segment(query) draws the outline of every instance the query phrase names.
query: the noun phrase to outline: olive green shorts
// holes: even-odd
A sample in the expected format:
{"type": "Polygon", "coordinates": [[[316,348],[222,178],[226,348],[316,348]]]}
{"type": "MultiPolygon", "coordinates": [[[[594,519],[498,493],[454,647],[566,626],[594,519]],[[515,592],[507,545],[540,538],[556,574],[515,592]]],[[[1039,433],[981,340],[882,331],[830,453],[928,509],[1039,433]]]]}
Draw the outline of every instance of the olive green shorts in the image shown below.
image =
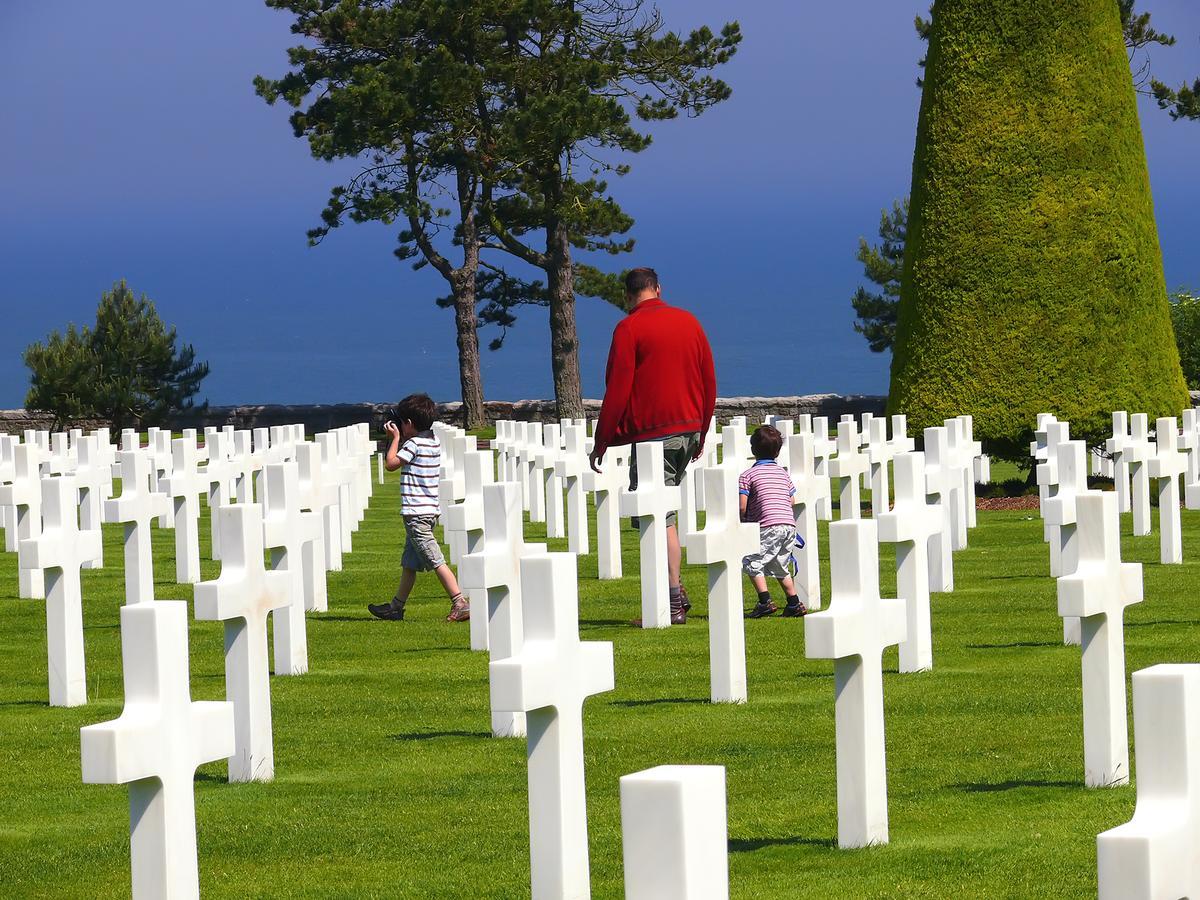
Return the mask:
{"type": "MultiPolygon", "coordinates": [[[[665,475],[666,486],[677,486],[681,483],[688,466],[700,446],[700,434],[696,432],[673,435],[657,440],[663,444],[663,451],[665,475]]],[[[629,490],[636,490],[638,479],[636,452],[632,452],[630,457],[629,472],[629,490]]],[[[665,518],[668,526],[676,524],[677,516],[673,510],[665,518]]],[[[637,527],[637,518],[633,517],[633,526],[637,527]]]]}

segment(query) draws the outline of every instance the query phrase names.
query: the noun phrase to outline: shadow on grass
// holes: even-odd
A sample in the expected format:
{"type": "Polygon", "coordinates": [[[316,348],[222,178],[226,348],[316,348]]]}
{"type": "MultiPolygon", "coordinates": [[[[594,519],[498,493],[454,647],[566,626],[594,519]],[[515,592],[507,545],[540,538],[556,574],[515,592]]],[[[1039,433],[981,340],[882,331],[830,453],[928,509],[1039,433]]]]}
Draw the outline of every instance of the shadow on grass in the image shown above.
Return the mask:
{"type": "Polygon", "coordinates": [[[447,652],[458,651],[471,652],[469,647],[453,645],[454,646],[443,646],[425,647],[403,648],[398,649],[394,652],[403,653],[414,653],[447,652]]]}
{"type": "Polygon", "coordinates": [[[1144,622],[1126,622],[1124,627],[1174,626],[1172,625],[1200,625],[1200,620],[1153,620],[1144,622]]]}
{"type": "Polygon", "coordinates": [[[0,702],[0,706],[40,706],[45,707],[49,704],[43,700],[13,700],[11,701],[4,701],[0,702]]]}
{"type": "Polygon", "coordinates": [[[706,698],[660,698],[621,700],[612,701],[612,705],[626,707],[635,707],[664,704],[708,704],[710,699],[706,698]]]}
{"type": "Polygon", "coordinates": [[[390,739],[398,741],[420,741],[444,738],[462,737],[467,738],[491,738],[491,732],[471,731],[435,731],[433,732],[423,732],[405,733],[390,735],[390,739]]]}
{"type": "Polygon", "coordinates": [[[992,783],[988,782],[962,783],[950,785],[955,789],[970,793],[984,793],[1001,792],[1028,787],[1037,788],[1076,788],[1083,789],[1083,785],[1079,782],[1067,781],[1054,781],[1023,779],[992,783]]]}
{"type": "Polygon", "coordinates": [[[1059,642],[1051,641],[1039,642],[1031,641],[1021,641],[1001,644],[971,644],[965,645],[967,649],[1004,649],[1023,648],[1054,647],[1067,646],[1060,641],[1059,642]]]}
{"type": "Polygon", "coordinates": [[[328,622],[359,622],[376,621],[374,617],[368,614],[360,616],[328,615],[318,614],[312,617],[314,621],[328,622]]]}
{"type": "Polygon", "coordinates": [[[751,852],[771,846],[793,846],[798,845],[813,846],[833,849],[837,844],[836,839],[830,838],[816,838],[796,836],[780,838],[747,838],[741,839],[733,838],[728,841],[729,852],[751,852]]]}
{"type": "Polygon", "coordinates": [[[589,626],[617,626],[638,627],[633,625],[631,619],[580,619],[580,627],[589,626]]]}

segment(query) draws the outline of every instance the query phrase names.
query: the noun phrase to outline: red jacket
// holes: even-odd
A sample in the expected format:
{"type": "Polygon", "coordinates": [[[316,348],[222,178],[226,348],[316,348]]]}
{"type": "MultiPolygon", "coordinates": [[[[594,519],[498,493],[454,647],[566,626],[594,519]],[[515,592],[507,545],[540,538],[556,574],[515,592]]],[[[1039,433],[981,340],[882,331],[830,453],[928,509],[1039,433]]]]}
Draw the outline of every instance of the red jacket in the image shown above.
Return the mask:
{"type": "Polygon", "coordinates": [[[703,441],[715,409],[716,381],[711,350],[703,329],[692,313],[668,305],[659,298],[640,302],[615,329],[607,363],[606,390],[595,436],[595,450],[602,452],[610,446],[626,444],[683,433],[699,432],[703,441]]]}

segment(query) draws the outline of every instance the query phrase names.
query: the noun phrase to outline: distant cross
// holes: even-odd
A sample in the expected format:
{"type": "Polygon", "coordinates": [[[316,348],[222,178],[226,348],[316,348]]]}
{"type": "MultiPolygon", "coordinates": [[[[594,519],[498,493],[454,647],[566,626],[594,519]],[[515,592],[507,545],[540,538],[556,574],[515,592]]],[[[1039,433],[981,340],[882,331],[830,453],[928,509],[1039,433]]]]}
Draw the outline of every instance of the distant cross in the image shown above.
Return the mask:
{"type": "Polygon", "coordinates": [[[1180,564],[1184,561],[1182,555],[1180,502],[1181,498],[1180,479],[1185,475],[1187,468],[1187,456],[1179,450],[1179,436],[1175,417],[1163,417],[1156,420],[1156,448],[1146,465],[1148,477],[1158,481],[1159,494],[1160,562],[1164,564],[1180,564]]]}
{"type": "Polygon", "coordinates": [[[642,628],[662,628],[670,626],[666,516],[679,507],[680,488],[665,485],[665,469],[662,441],[651,441],[636,444],[638,479],[637,489],[623,491],[620,496],[621,515],[637,517],[639,532],[642,620],[642,628]]]}
{"type": "Polygon", "coordinates": [[[1130,437],[1125,443],[1124,457],[1129,465],[1131,484],[1131,504],[1133,515],[1133,533],[1137,536],[1149,535],[1151,528],[1150,495],[1148,462],[1154,453],[1154,446],[1149,437],[1147,415],[1142,413],[1132,415],[1130,437]]]}
{"type": "Polygon", "coordinates": [[[125,704],[120,718],[80,729],[83,783],[94,784],[129,784],[132,895],[135,900],[199,897],[199,891],[193,780],[197,766],[233,755],[235,747],[232,703],[224,701],[191,701],[189,686],[187,604],[182,601],[162,601],[150,605],[121,607],[120,614],[125,704]]]}
{"type": "Polygon", "coordinates": [[[870,470],[870,483],[872,516],[877,518],[889,509],[889,476],[888,467],[895,455],[892,444],[887,440],[887,420],[883,418],[873,418],[869,425],[870,430],[866,447],[870,470]]]}
{"type": "Polygon", "coordinates": [[[1193,664],[1159,664],[1133,673],[1134,723],[1138,768],[1136,809],[1131,821],[1101,833],[1097,840],[1099,900],[1200,897],[1200,861],[1196,847],[1200,846],[1200,756],[1195,745],[1200,732],[1200,666],[1193,664]]]}
{"type": "Polygon", "coordinates": [[[123,451],[118,455],[121,472],[121,496],[104,502],[105,522],[124,524],[125,595],[127,604],[154,602],[154,577],[150,525],[169,505],[168,495],[154,492],[152,486],[152,460],[148,454],[136,451],[123,451]]]}
{"type": "Polygon", "coordinates": [[[1124,513],[1131,511],[1131,502],[1129,472],[1129,463],[1125,456],[1125,451],[1129,438],[1128,414],[1124,411],[1113,411],[1112,416],[1113,428],[1111,437],[1105,441],[1105,448],[1112,459],[1114,484],[1119,501],[1119,512],[1124,513]]]}
{"type": "Polygon", "coordinates": [[[628,446],[611,447],[607,450],[599,474],[588,468],[583,474],[584,490],[593,494],[596,513],[596,534],[598,579],[603,580],[616,580],[621,578],[623,573],[621,548],[619,499],[621,492],[627,489],[629,480],[628,468],[624,463],[629,451],[628,446]]]}
{"type": "Polygon", "coordinates": [[[689,535],[686,540],[688,564],[707,565],[708,577],[710,673],[710,695],[713,703],[744,703],[747,699],[746,661],[741,563],[744,557],[760,549],[760,528],[757,522],[740,522],[738,474],[725,466],[702,470],[708,507],[704,528],[689,535]]]}
{"type": "Polygon", "coordinates": [[[956,496],[960,508],[956,517],[954,517],[955,529],[952,535],[952,549],[957,550],[965,549],[968,545],[968,531],[971,521],[975,498],[972,449],[963,432],[963,424],[960,417],[943,420],[947,432],[948,450],[948,463],[959,481],[956,496]]]}
{"type": "Polygon", "coordinates": [[[316,440],[322,449],[322,472],[325,480],[336,487],[337,495],[338,521],[340,528],[340,549],[343,554],[352,553],[352,534],[357,525],[351,494],[352,473],[345,463],[337,433],[330,431],[316,436],[316,440]]]}
{"type": "Polygon", "coordinates": [[[1076,498],[1078,524],[1079,560],[1075,574],[1059,577],[1057,589],[1059,615],[1081,617],[1082,643],[1084,761],[1086,784],[1094,788],[1128,783],[1129,778],[1123,625],[1124,608],[1143,599],[1142,570],[1140,563],[1121,563],[1119,525],[1116,496],[1107,492],[1085,492],[1076,498]]]}
{"type": "Polygon", "coordinates": [[[1063,575],[1061,556],[1062,543],[1058,527],[1045,520],[1045,511],[1058,490],[1060,482],[1058,447],[1069,440],[1069,423],[1050,419],[1044,427],[1046,437],[1043,460],[1036,466],[1035,475],[1039,490],[1039,494],[1043,523],[1043,535],[1050,547],[1050,574],[1055,577],[1063,575]]]}
{"type": "Polygon", "coordinates": [[[209,509],[210,523],[210,557],[214,560],[220,560],[220,530],[217,525],[219,508],[232,502],[229,487],[233,477],[233,468],[228,459],[230,449],[227,436],[216,429],[205,428],[205,451],[208,459],[203,472],[208,484],[207,504],[209,509]]]}
{"type": "Polygon", "coordinates": [[[538,476],[541,481],[545,505],[546,534],[548,538],[562,538],[567,536],[564,517],[564,504],[562,486],[556,471],[557,461],[562,458],[560,426],[555,424],[548,424],[543,427],[543,442],[536,454],[536,465],[538,476]]]}
{"type": "Polygon", "coordinates": [[[296,457],[299,469],[302,508],[318,514],[321,518],[323,533],[322,547],[324,555],[324,567],[326,571],[342,571],[340,511],[336,483],[326,481],[323,462],[323,450],[320,444],[306,441],[297,444],[296,457]]]}
{"type": "Polygon", "coordinates": [[[236,430],[233,439],[233,453],[231,459],[234,478],[234,489],[237,503],[250,503],[256,501],[253,489],[256,474],[261,468],[261,459],[253,453],[252,432],[247,430],[236,430]]]}
{"type": "Polygon", "coordinates": [[[930,573],[930,591],[935,592],[952,592],[954,587],[952,544],[952,535],[962,506],[956,501],[960,483],[956,472],[946,461],[949,453],[947,432],[944,426],[924,429],[925,472],[927,497],[936,499],[942,511],[943,525],[937,539],[931,546],[930,573]]]}
{"type": "Polygon", "coordinates": [[[977,483],[987,483],[990,478],[980,478],[980,463],[984,458],[982,450],[982,443],[974,439],[973,416],[968,414],[958,416],[960,445],[965,466],[965,481],[964,492],[967,529],[976,528],[977,518],[975,487],[977,483]]]}
{"type": "Polygon", "coordinates": [[[556,474],[566,485],[566,522],[569,551],[579,555],[590,554],[588,513],[585,499],[584,474],[588,469],[585,425],[570,425],[564,430],[565,450],[556,463],[556,474]]]}
{"type": "Polygon", "coordinates": [[[236,750],[229,760],[229,781],[271,780],[274,770],[266,622],[268,613],[290,603],[289,574],[265,569],[262,512],[256,504],[222,506],[217,523],[222,535],[222,567],[219,579],[198,583],[193,591],[196,620],[224,621],[226,692],[234,707],[236,750]]]}
{"type": "Polygon", "coordinates": [[[545,487],[538,464],[539,455],[544,447],[544,438],[541,423],[537,422],[526,423],[525,438],[522,448],[522,455],[523,474],[526,485],[526,499],[530,522],[540,523],[546,521],[545,500],[545,487]]]}
{"type": "Polygon", "coordinates": [[[272,611],[275,675],[299,675],[308,672],[308,654],[306,633],[303,558],[304,533],[301,508],[298,470],[295,463],[275,463],[264,466],[265,512],[263,516],[264,547],[270,553],[271,571],[287,574],[288,604],[272,611]]]}
{"type": "MultiPolygon", "coordinates": [[[[173,473],[173,462],[172,434],[169,430],[151,429],[154,433],[148,436],[148,452],[152,462],[151,485],[155,492],[165,493],[164,481],[173,473]]],[[[158,518],[158,528],[173,528],[173,517],[170,513],[170,503],[168,503],[158,518]]]]}
{"type": "Polygon", "coordinates": [[[42,529],[42,497],[40,467],[42,453],[36,445],[28,442],[13,447],[13,470],[11,484],[0,485],[0,506],[10,507],[10,529],[13,533],[16,543],[14,548],[18,554],[18,597],[25,599],[40,599],[45,597],[45,583],[42,569],[31,567],[19,548],[25,541],[38,537],[42,529]]]}
{"type": "MultiPolygon", "coordinates": [[[[0,491],[3,491],[4,485],[12,483],[14,476],[14,468],[13,455],[17,440],[15,436],[0,434],[0,491]]],[[[4,552],[15,553],[17,548],[17,542],[15,530],[16,511],[14,507],[0,502],[0,526],[5,532],[4,552]]]]}
{"type": "Polygon", "coordinates": [[[22,559],[45,576],[49,687],[50,706],[73,706],[87,703],[80,575],[81,564],[98,556],[101,541],[99,533],[78,530],[76,501],[77,486],[72,475],[46,477],[41,482],[43,523],[41,535],[20,541],[22,559]]]}
{"type": "Polygon", "coordinates": [[[1187,455],[1187,472],[1184,485],[1185,505],[1187,509],[1200,509],[1200,416],[1196,408],[1189,408],[1182,411],[1182,429],[1179,446],[1187,455]]]}
{"type": "Polygon", "coordinates": [[[578,628],[578,586],[575,555],[556,553],[523,559],[521,566],[523,601],[524,644],[519,655],[489,664],[494,709],[526,712],[528,728],[528,792],[530,823],[530,851],[533,900],[590,896],[582,712],[585,698],[614,688],[613,648],[610,642],[580,642],[578,628]]]}
{"type": "Polygon", "coordinates": [[[832,521],[832,485],[830,463],[836,449],[836,444],[829,438],[828,417],[812,417],[813,451],[815,470],[819,478],[823,479],[825,494],[817,506],[818,518],[827,521],[832,521]]]}
{"type": "Polygon", "coordinates": [[[830,609],[805,617],[806,657],[834,659],[835,684],[836,772],[838,808],[838,845],[844,849],[888,843],[888,828],[882,672],[882,650],[905,639],[906,632],[904,603],[900,600],[880,598],[878,579],[878,549],[874,520],[843,520],[829,526],[831,589],[830,609]]]}
{"type": "MultiPolygon", "coordinates": [[[[75,473],[79,494],[80,530],[100,533],[103,519],[103,501],[112,496],[112,479],[111,470],[99,447],[99,439],[95,436],[84,436],[79,439],[77,446],[78,462],[75,473]]],[[[85,562],[84,569],[103,568],[103,550],[101,541],[101,549],[94,560],[85,562]]]]}
{"type": "MultiPolygon", "coordinates": [[[[1057,445],[1057,476],[1059,480],[1055,495],[1046,501],[1043,513],[1047,525],[1053,526],[1058,544],[1058,554],[1052,553],[1051,558],[1059,560],[1058,572],[1051,575],[1073,575],[1077,570],[1079,549],[1077,499],[1087,491],[1085,460],[1086,446],[1085,441],[1065,441],[1057,445]]],[[[1079,645],[1081,641],[1081,626],[1078,617],[1068,616],[1063,618],[1063,644],[1079,645]]]]}
{"type": "MultiPolygon", "coordinates": [[[[475,608],[475,614],[487,621],[488,648],[492,662],[511,658],[521,652],[523,636],[521,562],[526,557],[546,553],[545,544],[525,544],[523,533],[523,522],[519,488],[515,482],[503,482],[483,486],[483,547],[465,556],[460,571],[460,587],[475,596],[477,591],[485,596],[484,602],[475,608]]],[[[493,690],[491,710],[492,733],[495,737],[522,736],[526,733],[524,712],[499,708],[493,690]]]]}
{"type": "MultiPolygon", "coordinates": [[[[464,500],[450,509],[447,519],[447,527],[456,533],[462,535],[463,547],[459,564],[461,573],[464,556],[483,551],[485,544],[485,524],[484,487],[494,482],[495,461],[492,451],[466,450],[462,463],[462,472],[464,480],[464,500]]],[[[488,638],[488,618],[484,611],[487,605],[487,590],[482,587],[472,591],[467,591],[474,614],[470,618],[471,649],[476,650],[487,650],[489,645],[488,638]]]]}
{"type": "Polygon", "coordinates": [[[869,473],[870,463],[868,457],[861,452],[856,424],[851,420],[838,423],[837,456],[829,462],[829,474],[837,486],[838,499],[841,519],[852,519],[861,517],[860,504],[860,481],[869,473]]]}
{"type": "Polygon", "coordinates": [[[943,512],[937,503],[929,504],[925,489],[925,455],[920,452],[907,452],[895,456],[895,504],[893,510],[878,515],[878,538],[880,543],[896,543],[896,580],[898,597],[904,602],[906,610],[906,636],[899,644],[899,671],[905,673],[924,671],[932,668],[933,662],[930,615],[930,597],[929,582],[931,545],[940,538],[944,523],[943,512]]]}
{"type": "Polygon", "coordinates": [[[800,433],[789,438],[785,445],[786,463],[795,491],[792,498],[797,534],[804,546],[797,542],[794,552],[797,572],[794,581],[800,600],[811,611],[820,609],[822,604],[819,551],[818,508],[826,494],[828,479],[816,474],[813,453],[813,437],[811,433],[800,433]]]}
{"type": "Polygon", "coordinates": [[[165,492],[172,502],[175,539],[176,583],[198,583],[201,577],[199,543],[200,498],[209,488],[208,477],[200,470],[195,442],[186,438],[179,438],[172,441],[172,471],[162,484],[165,492]]]}
{"type": "Polygon", "coordinates": [[[904,452],[913,452],[915,448],[915,440],[907,435],[907,415],[897,414],[890,417],[891,436],[889,440],[894,456],[904,452]]]}

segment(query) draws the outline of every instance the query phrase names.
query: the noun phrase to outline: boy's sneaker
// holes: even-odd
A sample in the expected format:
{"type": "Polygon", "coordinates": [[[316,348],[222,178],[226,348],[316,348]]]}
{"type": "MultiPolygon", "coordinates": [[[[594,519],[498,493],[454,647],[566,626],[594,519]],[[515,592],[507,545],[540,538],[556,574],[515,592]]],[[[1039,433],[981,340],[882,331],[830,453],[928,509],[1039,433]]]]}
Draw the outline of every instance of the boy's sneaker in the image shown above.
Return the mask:
{"type": "Polygon", "coordinates": [[[469,602],[465,597],[460,597],[452,602],[450,613],[446,616],[446,621],[457,622],[468,621],[470,617],[470,611],[469,602]]]}
{"type": "Polygon", "coordinates": [[[786,605],[782,614],[785,617],[802,617],[806,615],[808,611],[806,607],[802,602],[795,604],[790,604],[786,605]]]}
{"type": "Polygon", "coordinates": [[[751,611],[747,614],[747,618],[755,619],[772,615],[778,611],[778,607],[772,602],[758,602],[751,611]]]}
{"type": "Polygon", "coordinates": [[[397,606],[390,603],[372,604],[368,604],[368,609],[372,615],[380,619],[398,621],[403,620],[405,611],[404,604],[397,606]]]}

